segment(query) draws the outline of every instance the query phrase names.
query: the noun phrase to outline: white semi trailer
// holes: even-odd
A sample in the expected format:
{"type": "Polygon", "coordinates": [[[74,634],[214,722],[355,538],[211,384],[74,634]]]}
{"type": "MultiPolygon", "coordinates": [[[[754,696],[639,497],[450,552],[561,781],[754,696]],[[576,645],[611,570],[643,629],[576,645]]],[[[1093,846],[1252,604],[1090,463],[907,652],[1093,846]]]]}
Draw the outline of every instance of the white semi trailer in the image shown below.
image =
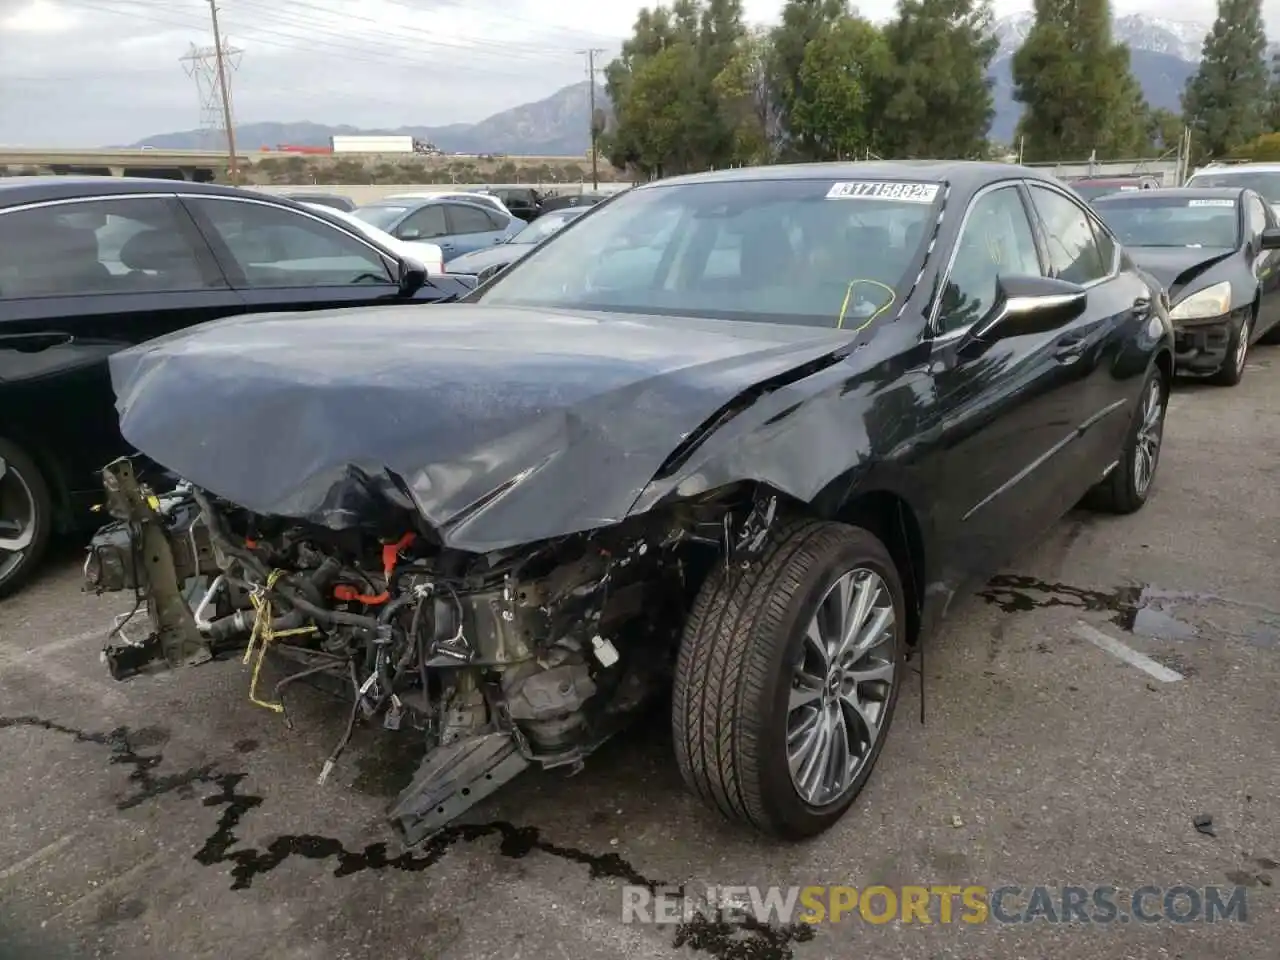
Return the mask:
{"type": "Polygon", "coordinates": [[[383,154],[407,154],[427,152],[424,145],[411,136],[403,135],[346,135],[331,137],[331,145],[333,153],[383,154]]]}

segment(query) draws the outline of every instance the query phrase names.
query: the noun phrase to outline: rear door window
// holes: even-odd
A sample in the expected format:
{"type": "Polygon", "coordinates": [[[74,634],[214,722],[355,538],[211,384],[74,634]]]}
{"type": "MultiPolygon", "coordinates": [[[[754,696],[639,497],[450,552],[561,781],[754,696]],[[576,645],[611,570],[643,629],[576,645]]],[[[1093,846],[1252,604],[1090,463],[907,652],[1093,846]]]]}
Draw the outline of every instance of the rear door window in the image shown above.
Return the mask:
{"type": "Polygon", "coordinates": [[[78,295],[187,291],[226,287],[225,279],[220,275],[190,222],[181,223],[185,215],[172,199],[160,196],[152,198],[115,198],[59,204],[0,213],[0,299],[78,295]]]}
{"type": "Polygon", "coordinates": [[[446,211],[451,234],[460,235],[491,232],[502,228],[496,224],[496,217],[492,217],[487,211],[463,204],[447,204],[446,211]]]}

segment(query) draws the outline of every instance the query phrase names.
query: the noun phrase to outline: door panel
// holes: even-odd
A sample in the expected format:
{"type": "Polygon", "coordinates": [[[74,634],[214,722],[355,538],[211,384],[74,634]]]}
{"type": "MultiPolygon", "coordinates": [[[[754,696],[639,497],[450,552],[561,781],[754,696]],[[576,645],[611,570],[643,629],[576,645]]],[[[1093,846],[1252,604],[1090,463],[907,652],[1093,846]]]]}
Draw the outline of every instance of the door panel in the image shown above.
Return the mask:
{"type": "Polygon", "coordinates": [[[445,204],[450,233],[446,243],[441,244],[446,260],[476,250],[492,246],[503,238],[505,231],[497,225],[498,215],[491,215],[477,207],[464,204],[445,204]]]}
{"type": "Polygon", "coordinates": [[[5,415],[0,430],[48,458],[72,494],[101,499],[97,469],[128,450],[120,435],[107,358],[116,351],[195,324],[241,312],[244,302],[229,286],[189,218],[173,197],[81,199],[0,214],[0,405],[5,415]]]}
{"type": "Polygon", "coordinates": [[[1261,250],[1260,239],[1262,231],[1276,225],[1276,217],[1257,195],[1246,195],[1246,219],[1248,235],[1253,240],[1253,248],[1256,252],[1252,265],[1261,293],[1256,333],[1260,336],[1280,325],[1280,250],[1261,250]]]}
{"type": "Polygon", "coordinates": [[[184,202],[222,263],[232,287],[241,292],[249,310],[307,310],[402,301],[390,262],[382,253],[363,239],[323,219],[269,203],[235,198],[187,197],[184,202]]]}
{"type": "Polygon", "coordinates": [[[128,451],[121,435],[107,358],[115,352],[169,332],[243,312],[244,302],[232,290],[208,290],[183,293],[121,294],[0,301],[6,319],[0,327],[0,402],[5,410],[5,428],[42,439],[63,470],[67,487],[74,494],[102,492],[96,470],[128,451]]]}
{"type": "Polygon", "coordinates": [[[1073,455],[1077,378],[1060,357],[1063,330],[983,342],[973,340],[967,332],[987,314],[994,302],[999,276],[1044,274],[1030,217],[1018,187],[1010,185],[978,196],[969,208],[943,288],[932,367],[936,417],[928,430],[939,446],[947,495],[935,520],[945,551],[940,576],[951,583],[992,571],[1061,516],[1074,473],[1068,464],[1073,455]]]}
{"type": "Polygon", "coordinates": [[[1145,370],[1127,368],[1120,354],[1132,331],[1149,320],[1154,306],[1148,286],[1122,261],[1117,240],[1085,207],[1063,193],[1039,184],[1029,184],[1029,192],[1047,255],[1050,275],[1087,287],[1088,298],[1085,311],[1062,332],[1055,343],[1056,356],[1073,388],[1070,393],[1071,405],[1061,412],[1080,435],[1064,464],[1070,469],[1062,490],[1061,511],[1069,510],[1117,458],[1124,442],[1137,392],[1132,377],[1145,375],[1145,370]]]}

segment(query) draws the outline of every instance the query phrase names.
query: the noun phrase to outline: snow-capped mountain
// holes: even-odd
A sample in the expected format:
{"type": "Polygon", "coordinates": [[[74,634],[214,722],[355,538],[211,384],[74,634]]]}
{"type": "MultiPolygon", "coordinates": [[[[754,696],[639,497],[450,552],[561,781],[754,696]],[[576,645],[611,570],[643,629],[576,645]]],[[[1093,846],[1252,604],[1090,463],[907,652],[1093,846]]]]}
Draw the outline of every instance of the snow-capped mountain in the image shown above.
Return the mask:
{"type": "MultiPolygon", "coordinates": [[[[1191,63],[1200,61],[1203,41],[1212,24],[1172,20],[1139,14],[1118,17],[1113,24],[1114,37],[1134,49],[1170,55],[1191,63]]],[[[1012,55],[1026,38],[1034,22],[1034,15],[1029,11],[998,19],[993,30],[1001,42],[996,60],[1012,55]]]]}

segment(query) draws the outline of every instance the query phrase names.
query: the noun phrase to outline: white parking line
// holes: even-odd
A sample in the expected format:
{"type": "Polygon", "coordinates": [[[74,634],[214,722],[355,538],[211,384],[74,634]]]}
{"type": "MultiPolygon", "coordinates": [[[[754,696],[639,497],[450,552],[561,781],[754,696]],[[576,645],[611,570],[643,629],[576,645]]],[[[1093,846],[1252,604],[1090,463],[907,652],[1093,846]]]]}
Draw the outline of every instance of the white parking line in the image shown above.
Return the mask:
{"type": "Polygon", "coordinates": [[[1077,621],[1076,634],[1091,642],[1125,662],[1142,670],[1161,682],[1174,682],[1184,679],[1183,675],[1161,664],[1101,631],[1082,621],[1077,621]]]}

